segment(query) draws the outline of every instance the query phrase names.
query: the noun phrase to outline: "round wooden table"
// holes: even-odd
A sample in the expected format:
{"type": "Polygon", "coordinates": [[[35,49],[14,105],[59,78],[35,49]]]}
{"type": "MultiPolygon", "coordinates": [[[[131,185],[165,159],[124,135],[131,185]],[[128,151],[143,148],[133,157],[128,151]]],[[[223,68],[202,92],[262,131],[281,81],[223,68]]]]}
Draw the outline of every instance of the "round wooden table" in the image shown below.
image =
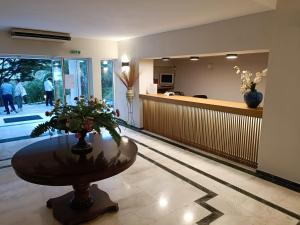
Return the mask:
{"type": "Polygon", "coordinates": [[[96,218],[99,215],[108,211],[118,211],[118,204],[111,201],[107,193],[99,189],[96,184],[90,186],[90,183],[111,177],[127,169],[134,163],[137,153],[137,148],[136,144],[128,139],[123,137],[119,146],[114,142],[110,136],[105,134],[101,136],[91,134],[86,139],[92,143],[93,147],[93,151],[86,155],[76,155],[71,152],[71,146],[76,144],[77,140],[73,135],[69,135],[52,138],[36,142],[23,148],[14,155],[12,159],[12,165],[17,175],[21,178],[29,182],[42,185],[57,186],[63,186],[72,185],[75,190],[57,198],[52,198],[47,201],[47,207],[52,208],[54,217],[60,222],[65,225],[73,225],[96,218]]]}

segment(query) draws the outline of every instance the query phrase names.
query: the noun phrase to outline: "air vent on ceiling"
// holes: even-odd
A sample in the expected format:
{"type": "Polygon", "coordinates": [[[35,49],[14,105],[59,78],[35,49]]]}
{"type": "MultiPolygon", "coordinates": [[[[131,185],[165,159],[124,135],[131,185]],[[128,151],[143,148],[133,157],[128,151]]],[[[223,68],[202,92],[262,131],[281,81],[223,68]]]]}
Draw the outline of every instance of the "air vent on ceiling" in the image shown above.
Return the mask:
{"type": "Polygon", "coordinates": [[[55,41],[70,41],[71,39],[70,34],[68,33],[54,32],[38,30],[26,29],[15,28],[11,29],[11,37],[13,38],[32,39],[40,40],[55,41]]]}

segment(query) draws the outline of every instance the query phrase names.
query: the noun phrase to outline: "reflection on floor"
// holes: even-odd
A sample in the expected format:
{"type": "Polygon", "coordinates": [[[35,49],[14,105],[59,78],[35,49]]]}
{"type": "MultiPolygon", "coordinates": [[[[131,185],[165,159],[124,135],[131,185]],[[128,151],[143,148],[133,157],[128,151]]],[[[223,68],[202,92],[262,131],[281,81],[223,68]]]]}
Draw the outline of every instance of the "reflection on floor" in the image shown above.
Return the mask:
{"type": "MultiPolygon", "coordinates": [[[[110,194],[111,198],[119,203],[120,209],[118,213],[106,214],[86,224],[113,225],[163,225],[198,224],[229,225],[262,225],[275,224],[279,225],[298,224],[300,217],[300,194],[222,164],[181,149],[175,146],[132,130],[124,129],[123,134],[138,141],[139,155],[135,164],[123,173],[109,179],[97,182],[98,186],[110,194]]],[[[47,199],[63,194],[72,189],[68,187],[49,187],[30,184],[18,178],[11,167],[7,167],[10,163],[8,158],[18,149],[38,139],[29,139],[22,141],[5,143],[3,149],[1,144],[0,178],[0,202],[5,203],[0,205],[0,212],[1,220],[5,225],[18,224],[59,224],[53,219],[51,210],[46,208],[45,203],[47,199]]]]}

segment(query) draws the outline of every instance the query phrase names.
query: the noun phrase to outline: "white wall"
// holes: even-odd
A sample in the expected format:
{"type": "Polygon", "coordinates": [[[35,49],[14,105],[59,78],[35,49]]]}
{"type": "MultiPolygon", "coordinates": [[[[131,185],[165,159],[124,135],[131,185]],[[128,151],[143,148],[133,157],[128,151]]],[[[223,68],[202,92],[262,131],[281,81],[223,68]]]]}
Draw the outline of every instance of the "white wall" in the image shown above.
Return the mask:
{"type": "MultiPolygon", "coordinates": [[[[139,93],[142,94],[146,94],[149,87],[149,84],[152,84],[153,82],[154,65],[154,61],[151,59],[147,59],[145,60],[141,60],[139,64],[139,93]],[[149,74],[152,74],[152,76],[149,76],[149,74]]],[[[138,116],[140,117],[136,119],[137,121],[137,122],[136,126],[141,127],[143,127],[143,108],[141,103],[140,106],[140,111],[139,109],[140,114],[138,116]]]]}
{"type": "Polygon", "coordinates": [[[274,19],[273,30],[273,38],[269,63],[269,76],[266,93],[262,130],[261,142],[259,150],[259,169],[266,172],[300,183],[300,96],[299,92],[300,76],[299,68],[300,58],[300,1],[292,0],[278,0],[278,4],[274,19]]]}
{"type": "Polygon", "coordinates": [[[156,34],[138,38],[121,41],[119,43],[119,56],[126,53],[137,58],[151,58],[167,56],[176,56],[200,54],[250,50],[269,49],[270,45],[271,32],[271,24],[273,11],[250,15],[223,21],[200,26],[184,29],[156,34]]]}
{"type": "MultiPolygon", "coordinates": [[[[255,76],[255,72],[261,71],[267,67],[268,61],[268,53],[258,53],[254,54],[247,54],[239,55],[238,59],[234,60],[228,60],[223,56],[201,57],[199,61],[190,61],[188,58],[184,59],[178,59],[172,60],[176,67],[175,86],[174,91],[183,91],[185,95],[192,96],[198,94],[204,94],[208,96],[208,98],[215,99],[243,102],[243,96],[240,92],[240,76],[236,75],[233,67],[236,65],[245,70],[251,71],[255,76]]],[[[265,90],[266,80],[263,80],[256,88],[264,94],[265,90]]]]}
{"type": "Polygon", "coordinates": [[[0,32],[0,56],[15,55],[25,55],[36,56],[57,57],[82,58],[91,59],[91,66],[93,74],[94,74],[92,84],[93,82],[93,90],[96,97],[101,97],[101,80],[100,59],[110,59],[117,58],[118,55],[117,42],[111,41],[106,41],[89,39],[75,38],[68,42],[61,42],[39,41],[35,40],[15,39],[11,39],[9,32],[0,32]],[[82,51],[80,55],[71,55],[69,51],[73,49],[82,51]]]}
{"type": "MultiPolygon", "coordinates": [[[[126,92],[127,90],[125,86],[118,77],[118,73],[119,75],[121,72],[121,64],[120,60],[114,60],[114,107],[115,109],[119,109],[120,113],[120,118],[126,121],[128,121],[128,108],[126,96],[126,92]]],[[[137,94],[138,88],[138,86],[134,87],[135,94],[137,94]]]]}

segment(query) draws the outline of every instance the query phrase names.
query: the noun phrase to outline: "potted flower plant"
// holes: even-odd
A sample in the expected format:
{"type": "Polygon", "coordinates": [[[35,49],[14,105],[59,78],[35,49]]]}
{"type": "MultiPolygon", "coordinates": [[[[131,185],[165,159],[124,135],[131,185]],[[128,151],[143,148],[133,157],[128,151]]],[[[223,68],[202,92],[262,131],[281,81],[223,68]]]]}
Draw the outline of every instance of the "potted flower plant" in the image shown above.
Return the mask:
{"type": "Polygon", "coordinates": [[[119,128],[119,122],[122,121],[118,118],[119,116],[119,110],[114,111],[110,108],[104,102],[92,97],[91,96],[87,103],[83,98],[78,99],[77,96],[74,100],[76,101],[76,105],[62,105],[60,100],[56,100],[55,105],[52,111],[44,113],[48,116],[51,117],[50,120],[35,127],[31,134],[31,137],[35,137],[39,136],[45,132],[49,130],[62,130],[66,133],[75,133],[75,137],[78,138],[78,143],[72,147],[72,152],[80,154],[88,153],[92,151],[91,145],[85,141],[86,133],[93,131],[100,133],[100,128],[103,127],[107,129],[117,144],[119,144],[121,139],[120,135],[115,128],[119,128]]]}
{"type": "Polygon", "coordinates": [[[241,83],[240,90],[243,95],[244,93],[244,98],[245,102],[249,108],[257,108],[260,103],[262,102],[263,98],[263,94],[260,92],[256,90],[256,85],[261,82],[263,78],[267,76],[267,69],[265,69],[260,72],[256,72],[254,77],[253,75],[250,71],[244,70],[242,70],[237,66],[234,67],[236,74],[240,75],[241,79],[241,83]]]}

